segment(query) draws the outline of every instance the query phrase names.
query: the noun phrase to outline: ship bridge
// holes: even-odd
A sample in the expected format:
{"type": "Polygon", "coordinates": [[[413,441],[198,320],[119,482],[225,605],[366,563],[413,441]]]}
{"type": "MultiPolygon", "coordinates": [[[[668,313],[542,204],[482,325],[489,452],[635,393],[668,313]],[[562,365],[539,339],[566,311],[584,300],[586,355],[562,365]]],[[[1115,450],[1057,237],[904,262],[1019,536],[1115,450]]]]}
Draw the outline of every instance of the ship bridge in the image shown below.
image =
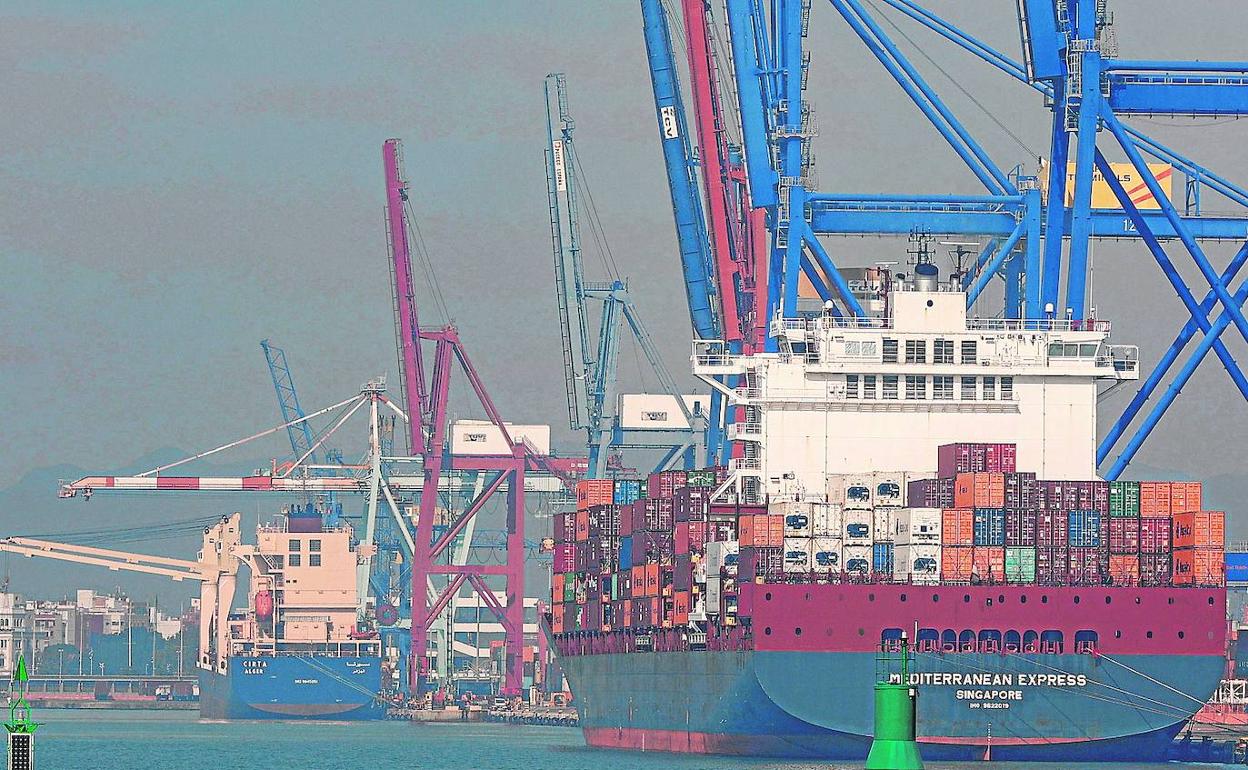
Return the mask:
{"type": "Polygon", "coordinates": [[[1017,443],[1020,467],[1035,468],[1046,479],[1085,479],[1095,477],[1096,406],[1099,383],[1138,379],[1138,347],[1109,344],[1110,323],[1098,320],[974,318],[967,315],[966,295],[955,283],[926,282],[896,284],[888,293],[880,316],[840,317],[828,313],[796,318],[776,318],[771,325],[778,352],[735,356],[714,340],[694,342],[693,372],[744,410],[745,418],[730,427],[730,437],[744,443],[744,455],[732,463],[739,491],[749,499],[796,490],[823,495],[826,475],[884,470],[933,475],[938,445],[961,441],[1017,443]],[[723,385],[723,376],[732,376],[735,387],[723,385]]]}

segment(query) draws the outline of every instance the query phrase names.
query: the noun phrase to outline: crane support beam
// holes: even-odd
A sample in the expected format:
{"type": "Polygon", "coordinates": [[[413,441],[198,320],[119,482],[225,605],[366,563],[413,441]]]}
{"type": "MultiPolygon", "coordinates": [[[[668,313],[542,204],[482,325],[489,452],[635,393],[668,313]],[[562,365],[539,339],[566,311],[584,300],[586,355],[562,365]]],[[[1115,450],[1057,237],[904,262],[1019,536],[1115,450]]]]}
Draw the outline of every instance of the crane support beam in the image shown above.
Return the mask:
{"type": "Polygon", "coordinates": [[[660,0],[641,0],[645,39],[659,132],[668,179],[684,281],[694,332],[700,339],[719,339],[722,329],[712,309],[716,291],[710,271],[711,261],[700,197],[695,186],[694,165],[666,15],[660,0]]]}
{"type": "Polygon", "coordinates": [[[1119,115],[1140,114],[1144,115],[1239,116],[1248,114],[1248,78],[1240,76],[1215,76],[1185,75],[1173,73],[1152,74],[1113,74],[1109,76],[1109,106],[1119,115]]]}
{"type": "Polygon", "coordinates": [[[755,25],[755,0],[726,0],[726,13],[733,56],[734,70],[745,155],[745,165],[748,177],[751,208],[774,208],[778,202],[777,188],[778,176],[771,163],[763,85],[766,33],[755,25]]]}
{"type": "Polygon", "coordinates": [[[127,571],[168,577],[176,581],[189,580],[201,581],[215,579],[198,569],[176,569],[172,567],[141,563],[147,558],[134,554],[121,558],[109,558],[78,553],[59,544],[49,543],[42,545],[21,545],[9,539],[0,541],[0,552],[9,553],[30,557],[40,557],[81,564],[105,567],[112,571],[127,571]]]}

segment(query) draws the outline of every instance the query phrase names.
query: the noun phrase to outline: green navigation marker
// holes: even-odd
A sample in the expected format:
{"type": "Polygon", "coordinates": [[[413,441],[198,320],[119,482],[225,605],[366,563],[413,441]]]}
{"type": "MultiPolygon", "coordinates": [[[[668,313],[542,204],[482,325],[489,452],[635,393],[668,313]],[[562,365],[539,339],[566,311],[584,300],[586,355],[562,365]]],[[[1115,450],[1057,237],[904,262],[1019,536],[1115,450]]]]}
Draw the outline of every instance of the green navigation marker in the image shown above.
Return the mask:
{"type": "Polygon", "coordinates": [[[874,687],[874,736],[864,770],[924,770],[916,738],[917,691],[909,684],[909,645],[904,631],[901,638],[882,646],[877,668],[877,681],[874,687]]]}
{"type": "Polygon", "coordinates": [[[11,681],[10,696],[10,719],[5,724],[8,735],[8,770],[34,770],[34,733],[39,725],[31,717],[31,708],[27,699],[28,681],[29,677],[23,655],[19,654],[16,670],[11,681]]]}

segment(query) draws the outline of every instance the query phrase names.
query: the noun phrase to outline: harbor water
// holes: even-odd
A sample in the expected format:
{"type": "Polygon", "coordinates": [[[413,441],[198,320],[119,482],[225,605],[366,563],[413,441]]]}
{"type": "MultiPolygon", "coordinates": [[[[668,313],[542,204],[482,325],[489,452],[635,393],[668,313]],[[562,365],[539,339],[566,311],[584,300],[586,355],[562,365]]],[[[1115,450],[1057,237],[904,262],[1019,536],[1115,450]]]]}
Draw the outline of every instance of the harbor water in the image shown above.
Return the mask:
{"type": "MultiPolygon", "coordinates": [[[[418,767],[422,770],[798,770],[857,770],[862,764],[789,761],[623,752],[586,748],[578,729],[551,727],[522,727],[497,724],[415,724],[406,722],[342,723],[203,722],[192,712],[84,712],[39,710],[34,718],[43,723],[37,734],[36,766],[43,770],[81,770],[92,767],[108,767],[112,770],[152,770],[158,766],[183,770],[227,770],[262,767],[266,770],[346,770],[390,766],[418,767]]],[[[933,770],[1055,770],[1058,765],[1001,763],[928,763],[933,770]]],[[[1116,768],[1180,768],[1180,764],[1060,766],[1065,770],[1112,770],[1116,768]]]]}

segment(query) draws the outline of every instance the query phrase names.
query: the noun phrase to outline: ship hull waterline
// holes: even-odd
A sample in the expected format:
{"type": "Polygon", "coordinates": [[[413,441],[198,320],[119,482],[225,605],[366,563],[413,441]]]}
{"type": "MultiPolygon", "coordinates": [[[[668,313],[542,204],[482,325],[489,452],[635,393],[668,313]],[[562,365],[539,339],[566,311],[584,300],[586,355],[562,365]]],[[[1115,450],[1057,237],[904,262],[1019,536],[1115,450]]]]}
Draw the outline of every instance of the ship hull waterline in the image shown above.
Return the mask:
{"type": "Polygon", "coordinates": [[[384,719],[386,709],[376,696],[381,685],[381,662],[378,658],[312,656],[293,655],[268,657],[238,657],[230,659],[228,670],[224,673],[201,668],[199,672],[200,688],[200,715],[202,719],[225,720],[341,720],[351,721],[384,719]]]}

